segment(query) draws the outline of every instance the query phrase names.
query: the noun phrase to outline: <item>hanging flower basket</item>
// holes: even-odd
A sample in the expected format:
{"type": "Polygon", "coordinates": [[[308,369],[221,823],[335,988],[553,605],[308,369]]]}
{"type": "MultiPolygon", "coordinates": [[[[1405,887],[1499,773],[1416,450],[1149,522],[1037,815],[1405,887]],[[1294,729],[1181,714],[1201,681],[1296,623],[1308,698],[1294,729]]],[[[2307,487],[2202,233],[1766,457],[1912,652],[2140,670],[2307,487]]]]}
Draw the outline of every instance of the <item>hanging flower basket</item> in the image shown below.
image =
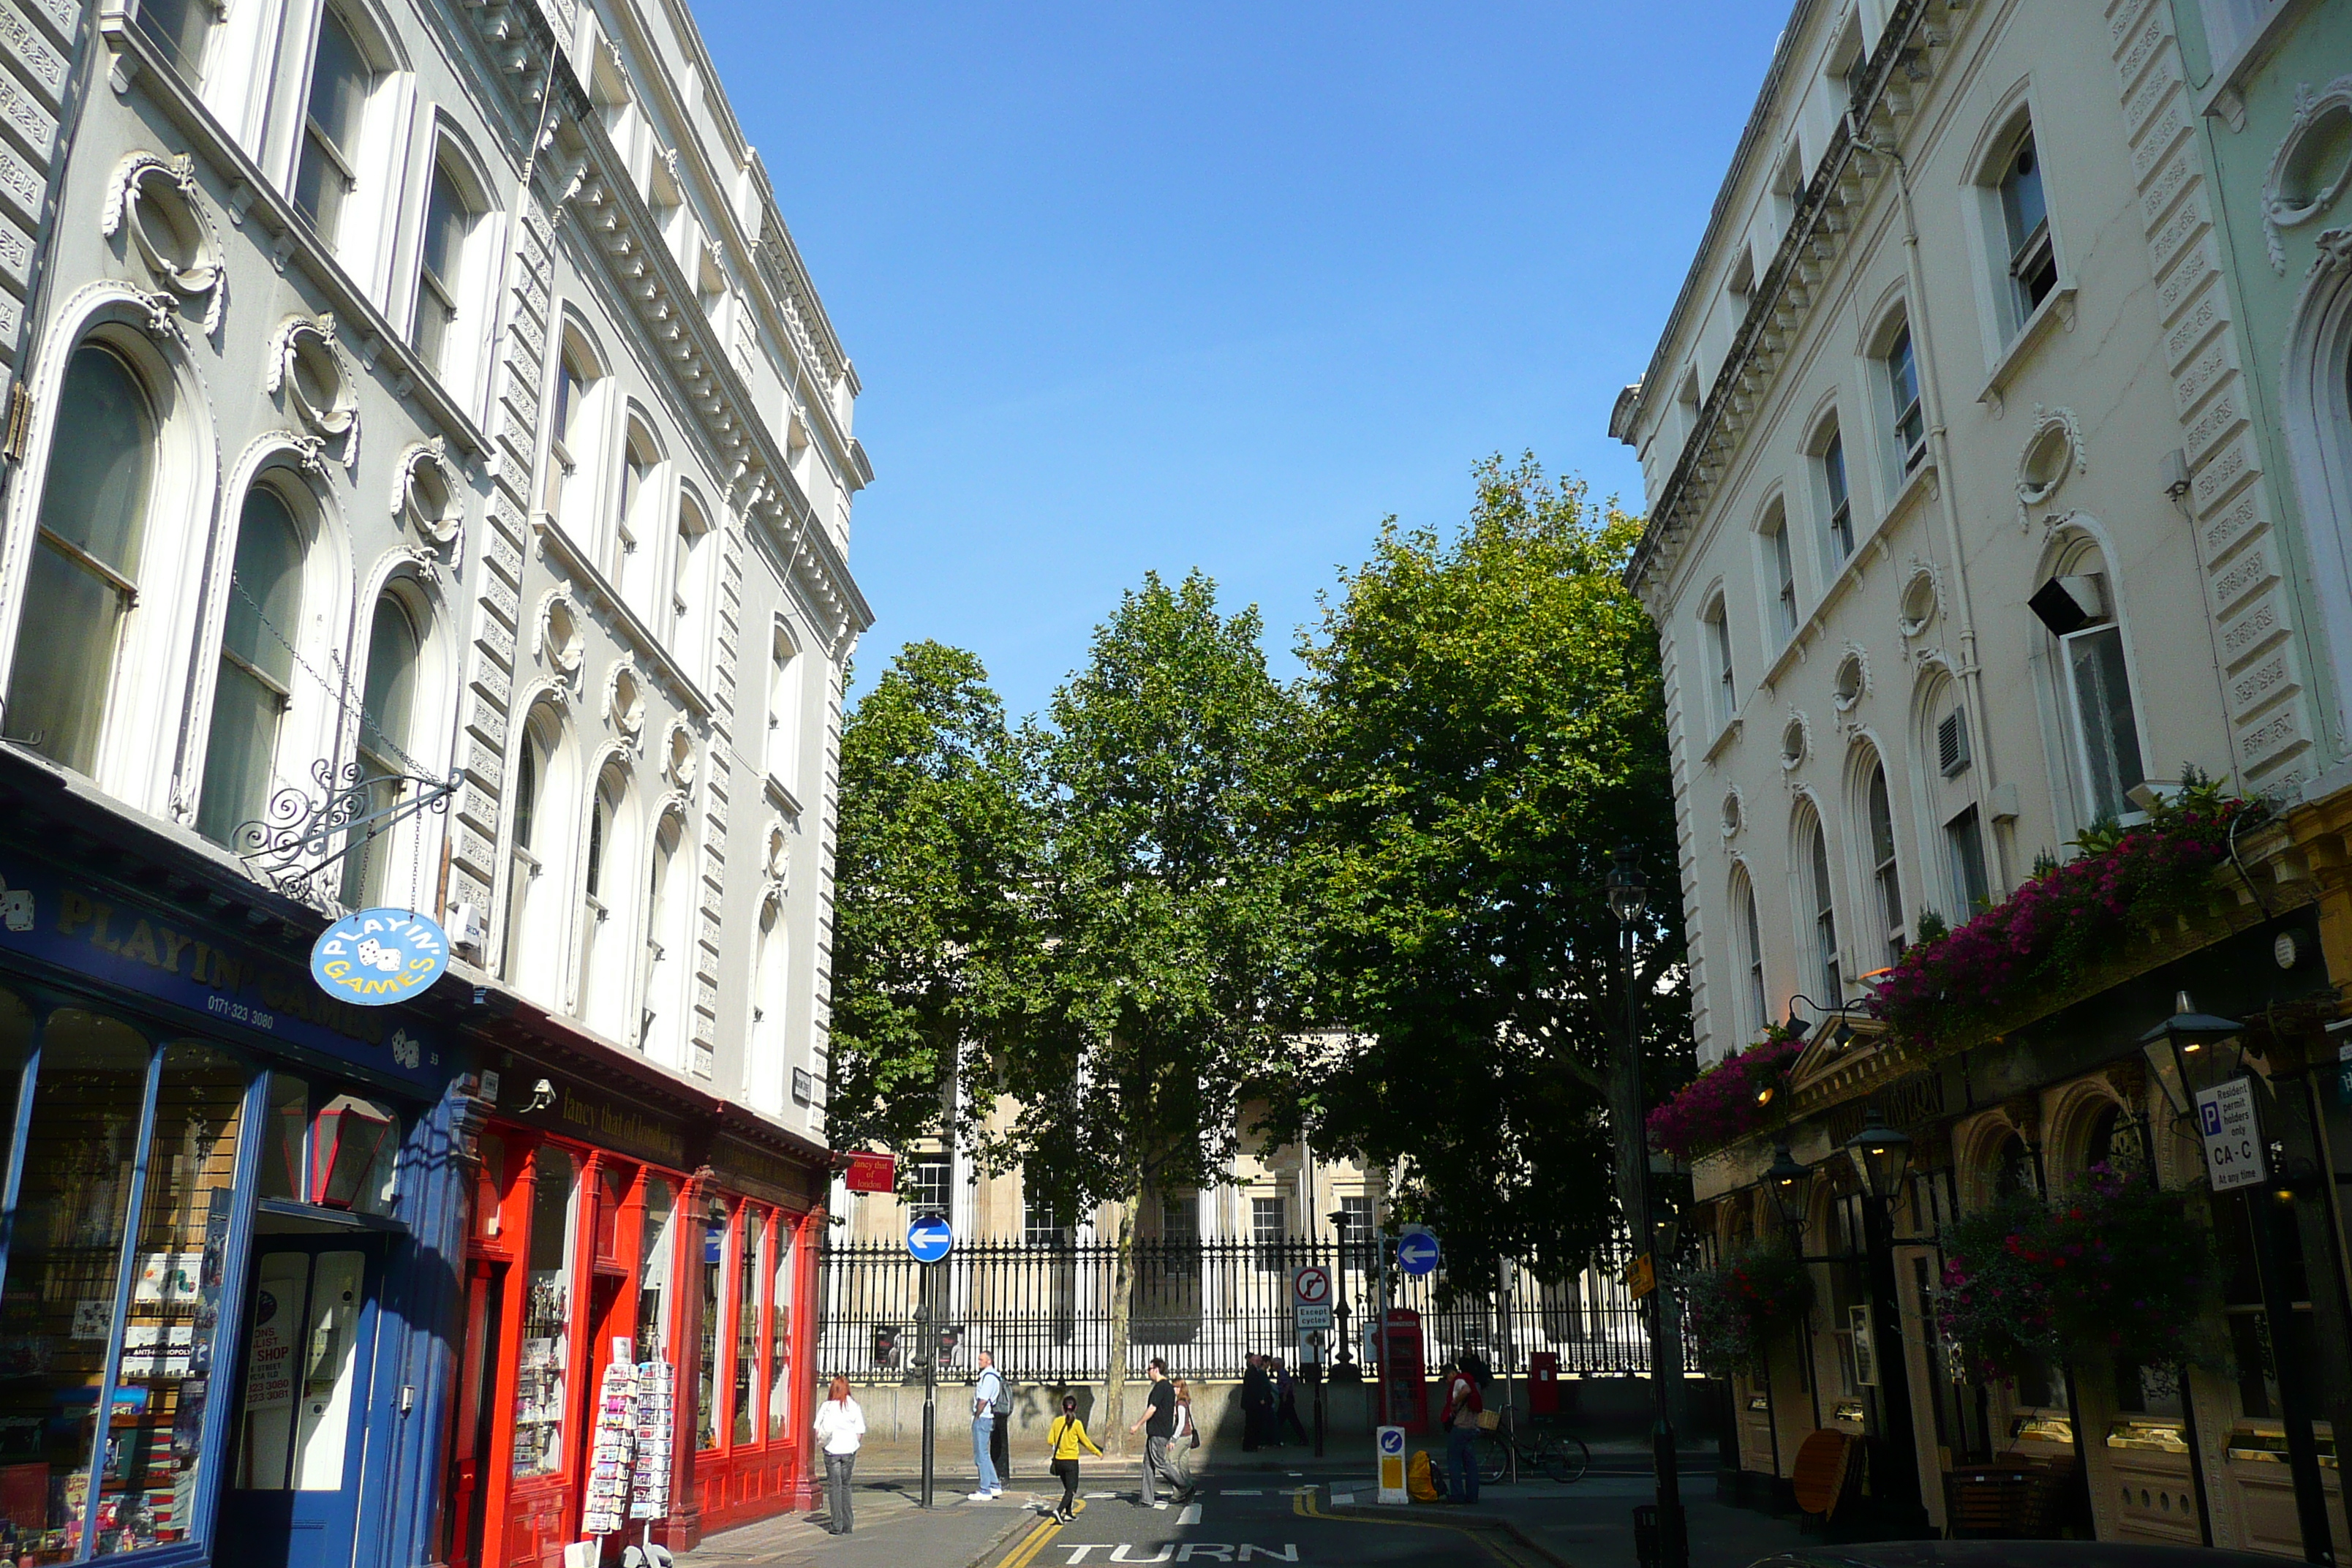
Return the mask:
{"type": "Polygon", "coordinates": [[[2225,795],[2210,781],[2195,775],[2178,795],[2159,800],[2146,822],[2125,830],[2110,823],[2089,829],[2074,841],[2082,853],[2063,865],[2046,861],[2009,898],[1948,931],[1924,936],[1879,977],[1866,1009],[1907,1042],[1925,1046],[1977,1036],[2072,997],[2116,952],[2120,940],[2140,932],[2174,933],[2185,917],[2205,910],[2212,897],[2211,872],[2228,855],[2231,832],[2262,820],[2268,809],[2260,802],[2225,795]]]}
{"type": "Polygon", "coordinates": [[[1684,1326],[1692,1361],[1716,1377],[1761,1371],[1772,1335],[1801,1323],[1812,1300],[1808,1267],[1785,1249],[1764,1247],[1748,1251],[1716,1268],[1686,1277],[1680,1287],[1684,1326]]]}
{"type": "Polygon", "coordinates": [[[1943,1237],[1946,1258],[1937,1312],[1942,1329],[1979,1380],[2014,1377],[2041,1363],[2106,1357],[2162,1368],[2219,1364],[2213,1333],[2217,1270],[2210,1235],[2189,1212],[2185,1194],[2157,1189],[2143,1174],[2101,1165],[2092,1169],[2090,1191],[2047,1208],[2030,1193],[2007,1197],[1959,1221],[1943,1237]]]}
{"type": "Polygon", "coordinates": [[[1717,1064],[1650,1112],[1645,1124],[1652,1145],[1682,1160],[1697,1152],[1724,1145],[1768,1122],[1782,1079],[1803,1044],[1801,1032],[1776,1023],[1756,1045],[1717,1064]]]}

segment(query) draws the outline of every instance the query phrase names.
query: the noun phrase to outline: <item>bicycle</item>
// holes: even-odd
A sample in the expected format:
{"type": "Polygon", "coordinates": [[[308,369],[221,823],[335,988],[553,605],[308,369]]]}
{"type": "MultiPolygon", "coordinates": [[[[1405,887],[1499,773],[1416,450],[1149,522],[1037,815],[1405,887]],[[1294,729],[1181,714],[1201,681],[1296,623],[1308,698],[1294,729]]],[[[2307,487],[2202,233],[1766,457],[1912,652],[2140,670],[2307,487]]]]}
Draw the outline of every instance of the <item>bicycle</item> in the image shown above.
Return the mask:
{"type": "Polygon", "coordinates": [[[1501,1413],[1497,1427],[1481,1433],[1475,1449],[1482,1484],[1496,1484],[1510,1473],[1514,1457],[1520,1473],[1538,1473],[1557,1484],[1570,1484],[1583,1478],[1591,1465],[1591,1450],[1582,1438],[1559,1430],[1552,1418],[1532,1417],[1535,1429],[1529,1443],[1520,1443],[1513,1416],[1507,1409],[1501,1413]]]}

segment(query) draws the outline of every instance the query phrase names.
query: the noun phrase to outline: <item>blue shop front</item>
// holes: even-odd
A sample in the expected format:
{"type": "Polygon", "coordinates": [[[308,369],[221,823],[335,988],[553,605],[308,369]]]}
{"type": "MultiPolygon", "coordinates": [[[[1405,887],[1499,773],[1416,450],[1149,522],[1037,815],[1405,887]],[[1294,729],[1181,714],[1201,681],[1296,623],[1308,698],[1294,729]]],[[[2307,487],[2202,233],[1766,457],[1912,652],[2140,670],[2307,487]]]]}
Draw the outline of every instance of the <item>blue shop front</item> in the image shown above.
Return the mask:
{"type": "Polygon", "coordinates": [[[424,1561],[431,1533],[463,1237],[461,1160],[467,1098],[448,1030],[416,1004],[361,1009],[331,999],[310,979],[305,959],[322,918],[201,858],[170,839],[114,820],[114,842],[81,838],[0,789],[0,1127],[6,1138],[0,1248],[0,1568],[30,1568],[134,1555],[142,1563],[357,1568],[424,1561]]]}

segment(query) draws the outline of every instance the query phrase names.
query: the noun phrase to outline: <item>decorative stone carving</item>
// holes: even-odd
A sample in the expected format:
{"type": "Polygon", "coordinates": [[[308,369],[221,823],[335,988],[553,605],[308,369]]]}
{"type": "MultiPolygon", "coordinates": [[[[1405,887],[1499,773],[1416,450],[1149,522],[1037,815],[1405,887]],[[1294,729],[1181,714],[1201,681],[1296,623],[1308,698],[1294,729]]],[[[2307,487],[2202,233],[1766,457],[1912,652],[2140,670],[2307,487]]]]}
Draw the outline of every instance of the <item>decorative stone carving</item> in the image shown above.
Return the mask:
{"type": "Polygon", "coordinates": [[[2031,527],[2031,510],[2040,506],[2053,497],[2070,474],[2087,473],[2087,460],[2079,424],[2072,411],[2063,407],[2046,409],[2039,403],[2033,408],[2032,424],[2020,454],[2016,492],[2021,532],[2031,527]]]}
{"type": "Polygon", "coordinates": [[[625,658],[614,665],[607,678],[605,689],[604,716],[612,725],[625,735],[634,739],[643,729],[646,707],[643,682],[632,661],[625,658]]]}
{"type": "Polygon", "coordinates": [[[1870,689],[1870,678],[1866,652],[1859,644],[1849,640],[1843,646],[1843,652],[1833,675],[1833,703],[1840,713],[1849,712],[1870,689]]]}
{"type": "Polygon", "coordinates": [[[1741,791],[1735,785],[1727,792],[1722,802],[1720,826],[1721,835],[1727,841],[1738,835],[1744,826],[1744,800],[1741,791]]]}
{"type": "Polygon", "coordinates": [[[405,447],[395,464],[390,503],[391,515],[412,528],[422,538],[437,546],[446,546],[456,539],[463,521],[462,479],[455,465],[447,458],[444,437],[437,435],[405,447]]]}
{"type": "Polygon", "coordinates": [[[335,320],[331,312],[315,317],[289,316],[273,333],[267,357],[265,389],[273,395],[283,393],[301,426],[328,441],[341,441],[339,460],[348,467],[356,466],[360,427],[355,375],[336,334],[335,320]]]}
{"type": "Polygon", "coordinates": [[[691,731],[683,721],[676,721],[670,725],[664,753],[664,773],[681,791],[691,786],[698,772],[698,757],[691,731]]]}
{"type": "Polygon", "coordinates": [[[2288,268],[2282,231],[2309,222],[2328,207],[2342,192],[2352,171],[2352,74],[2339,77],[2316,92],[2306,83],[2297,86],[2294,117],[2273,156],[2262,195],[2265,247],[2274,272],[2284,277],[2288,268]]]}
{"type": "Polygon", "coordinates": [[[1940,576],[1933,563],[1914,556],[1909,563],[1911,568],[1899,598],[1899,630],[1906,639],[1916,639],[1926,630],[1940,611],[1941,602],[1940,576]]]}
{"type": "Polygon", "coordinates": [[[567,593],[551,589],[541,598],[537,615],[534,652],[566,680],[577,674],[583,666],[584,645],[578,607],[567,593]]]}
{"type": "Polygon", "coordinates": [[[1791,771],[1802,764],[1811,752],[1810,723],[1802,710],[1791,710],[1781,732],[1780,762],[1784,772],[1791,771]]]}
{"type": "Polygon", "coordinates": [[[127,228],[130,246],[151,276],[181,300],[206,301],[202,331],[209,338],[217,331],[225,306],[226,282],[220,237],[203,200],[189,153],[169,157],[143,150],[126,154],[110,173],[104,195],[100,227],[105,238],[127,228]]]}

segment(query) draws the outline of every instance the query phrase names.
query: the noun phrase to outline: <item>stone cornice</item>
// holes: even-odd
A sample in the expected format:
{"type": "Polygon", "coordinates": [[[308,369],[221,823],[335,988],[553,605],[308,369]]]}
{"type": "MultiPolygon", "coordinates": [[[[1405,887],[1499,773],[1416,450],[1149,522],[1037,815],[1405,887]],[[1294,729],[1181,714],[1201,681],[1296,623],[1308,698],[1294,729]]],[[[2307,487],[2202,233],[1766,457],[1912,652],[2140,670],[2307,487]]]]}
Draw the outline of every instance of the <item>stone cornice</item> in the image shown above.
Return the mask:
{"type": "MultiPolygon", "coordinates": [[[[1843,116],[1804,189],[1795,195],[1793,212],[1773,259],[1749,295],[1749,305],[1669,477],[1657,493],[1643,533],[1622,575],[1626,584],[1657,616],[1663,600],[1651,591],[1653,574],[1670,569],[1735,453],[1749,416],[1760,405],[1822,282],[1891,163],[1875,147],[1895,139],[1915,112],[1935,70],[1937,51],[1950,47],[1950,26],[1963,25],[1982,8],[1965,0],[1898,0],[1843,116]]],[[[1679,300],[1643,385],[1655,387],[1667,348],[1677,341],[1685,306],[1679,300]]],[[[1712,224],[1684,289],[1685,302],[1705,273],[1717,232],[1712,224]]],[[[1725,191],[1737,186],[1740,171],[1736,163],[1725,191]]]]}

